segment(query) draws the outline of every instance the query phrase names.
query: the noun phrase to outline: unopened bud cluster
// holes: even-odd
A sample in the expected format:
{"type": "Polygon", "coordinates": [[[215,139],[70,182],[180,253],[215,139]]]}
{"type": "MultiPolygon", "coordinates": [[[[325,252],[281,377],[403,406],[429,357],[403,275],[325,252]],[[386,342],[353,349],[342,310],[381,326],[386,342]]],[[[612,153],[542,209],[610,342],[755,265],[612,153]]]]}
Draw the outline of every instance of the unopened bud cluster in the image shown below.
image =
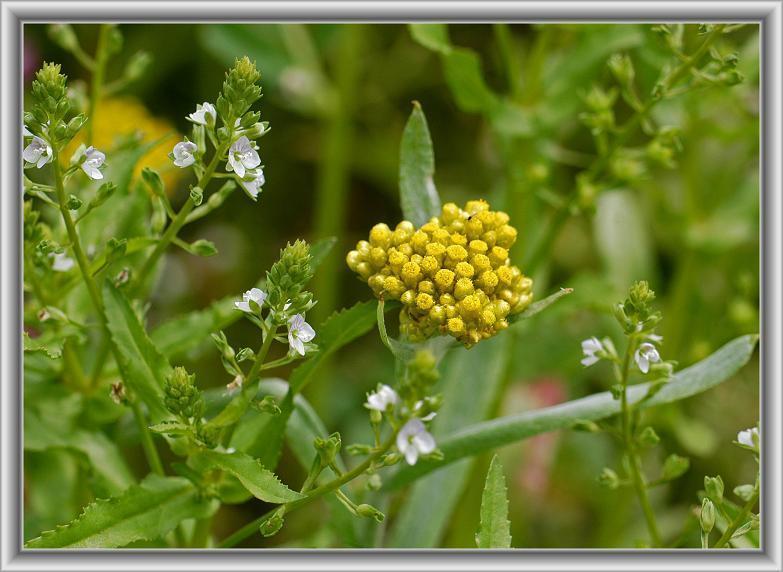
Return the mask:
{"type": "Polygon", "coordinates": [[[44,63],[43,67],[36,73],[36,77],[32,83],[31,90],[34,103],[31,112],[25,114],[24,120],[27,127],[37,136],[41,136],[51,144],[59,147],[68,142],[81,128],[85,122],[84,115],[78,115],[66,122],[66,118],[71,110],[71,105],[67,95],[67,77],[61,73],[61,65],[51,63],[44,63]]]}
{"type": "Polygon", "coordinates": [[[440,217],[435,217],[418,229],[408,221],[401,221],[393,231],[384,223],[375,225],[370,232],[368,241],[362,241],[345,257],[349,268],[366,281],[378,298],[401,300],[403,307],[400,317],[402,332],[415,342],[437,334],[449,334],[468,347],[508,327],[507,316],[525,309],[532,300],[532,280],[522,274],[519,268],[510,264],[509,250],[516,240],[517,230],[509,224],[509,216],[503,212],[490,210],[490,205],[482,200],[468,201],[463,210],[453,203],[444,204],[440,217]]]}
{"type": "Polygon", "coordinates": [[[312,278],[313,274],[309,244],[302,240],[297,240],[292,244],[288,244],[281,250],[279,260],[275,262],[267,273],[267,302],[270,307],[275,309],[278,316],[303,314],[314,305],[311,293],[304,288],[312,278]]]}
{"type": "Polygon", "coordinates": [[[189,375],[185,369],[181,367],[176,367],[172,373],[166,380],[164,387],[165,396],[164,401],[165,406],[171,413],[187,418],[193,418],[200,419],[204,412],[204,402],[201,393],[194,383],[195,375],[189,375]]]}

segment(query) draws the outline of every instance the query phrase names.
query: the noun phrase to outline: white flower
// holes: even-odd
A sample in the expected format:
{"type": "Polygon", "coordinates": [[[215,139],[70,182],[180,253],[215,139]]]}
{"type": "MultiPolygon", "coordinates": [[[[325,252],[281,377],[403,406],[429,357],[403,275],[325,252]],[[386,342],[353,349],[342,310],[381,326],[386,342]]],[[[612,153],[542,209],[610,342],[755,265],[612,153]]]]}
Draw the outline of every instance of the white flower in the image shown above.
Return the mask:
{"type": "Polygon", "coordinates": [[[759,447],[759,431],[757,427],[746,429],[739,432],[737,436],[737,441],[739,444],[751,449],[757,451],[759,447]]]}
{"type": "Polygon", "coordinates": [[[199,149],[195,143],[188,141],[183,141],[177,143],[174,147],[172,152],[174,164],[179,167],[184,168],[192,165],[195,161],[195,152],[199,149]]]}
{"type": "Polygon", "coordinates": [[[90,179],[98,180],[103,178],[103,174],[99,169],[103,164],[106,158],[104,153],[96,149],[92,145],[84,151],[85,159],[80,166],[90,179]]]}
{"type": "Polygon", "coordinates": [[[389,386],[382,383],[376,392],[368,394],[366,405],[367,408],[383,412],[386,411],[389,405],[396,405],[399,399],[397,393],[389,386]]]}
{"type": "Polygon", "coordinates": [[[288,321],[288,338],[290,347],[302,356],[305,355],[304,343],[312,340],[315,336],[315,331],[305,320],[302,314],[297,314],[288,321]]]}
{"type": "Polygon", "coordinates": [[[603,346],[599,340],[595,337],[584,340],[581,344],[583,353],[585,357],[581,360],[582,366],[588,367],[598,362],[601,358],[595,354],[603,351],[603,346]]]}
{"type": "Polygon", "coordinates": [[[74,261],[63,253],[49,255],[53,257],[52,270],[59,272],[66,272],[70,270],[74,265],[74,261]]]}
{"type": "Polygon", "coordinates": [[[641,372],[645,374],[649,372],[651,362],[652,363],[657,363],[661,361],[658,351],[652,343],[644,342],[639,347],[635,353],[634,358],[641,372]]]}
{"type": "Polygon", "coordinates": [[[23,137],[34,137],[34,133],[30,132],[26,125],[23,125],[23,137]]]}
{"type": "Polygon", "coordinates": [[[420,454],[428,454],[433,452],[436,447],[435,441],[431,434],[427,431],[422,421],[416,418],[412,418],[405,424],[397,435],[396,444],[398,449],[404,456],[409,465],[415,465],[420,454]]]}
{"type": "Polygon", "coordinates": [[[423,421],[430,421],[435,418],[436,412],[432,411],[428,414],[422,417],[420,414],[424,406],[424,402],[420,400],[421,401],[417,401],[414,407],[413,413],[423,421]]]}
{"type": "Polygon", "coordinates": [[[216,111],[214,106],[210,102],[205,102],[202,104],[197,104],[196,111],[188,115],[188,119],[194,123],[202,125],[214,124],[216,117],[216,111]],[[206,116],[210,114],[211,119],[206,116]]]}
{"type": "Polygon", "coordinates": [[[228,162],[226,166],[227,171],[234,171],[241,178],[245,177],[246,170],[254,169],[260,165],[260,158],[258,154],[252,146],[249,140],[246,136],[242,136],[230,146],[228,157],[228,162]]]}
{"type": "Polygon", "coordinates": [[[241,301],[234,302],[235,308],[244,312],[253,313],[253,309],[249,306],[251,301],[255,302],[260,308],[268,295],[258,288],[252,288],[252,289],[243,293],[243,300],[241,301]]]}
{"type": "Polygon", "coordinates": [[[262,167],[257,169],[258,170],[247,173],[254,178],[247,180],[241,179],[240,182],[243,188],[255,199],[261,191],[261,187],[265,184],[265,178],[262,167]]]}
{"type": "Polygon", "coordinates": [[[28,163],[35,164],[37,168],[41,168],[47,163],[52,160],[52,148],[46,141],[37,136],[33,136],[33,138],[29,145],[23,150],[23,159],[28,163]]]}

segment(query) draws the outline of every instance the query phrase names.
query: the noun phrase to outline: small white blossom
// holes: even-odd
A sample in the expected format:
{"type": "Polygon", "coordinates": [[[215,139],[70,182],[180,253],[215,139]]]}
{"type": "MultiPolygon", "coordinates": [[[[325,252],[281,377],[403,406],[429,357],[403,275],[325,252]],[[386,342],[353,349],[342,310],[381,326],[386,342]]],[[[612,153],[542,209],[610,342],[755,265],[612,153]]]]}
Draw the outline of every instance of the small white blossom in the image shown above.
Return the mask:
{"type": "Polygon", "coordinates": [[[246,170],[250,170],[254,169],[260,165],[260,157],[246,136],[242,136],[230,146],[228,157],[228,162],[226,166],[227,171],[233,171],[241,178],[245,177],[246,170]]]}
{"type": "Polygon", "coordinates": [[[37,136],[33,136],[33,138],[29,145],[23,150],[23,159],[28,163],[35,164],[37,168],[40,168],[52,160],[52,148],[46,141],[37,136]]]}
{"type": "Polygon", "coordinates": [[[422,420],[416,418],[412,418],[405,424],[397,435],[396,444],[399,451],[405,458],[409,465],[415,465],[420,455],[432,453],[436,447],[435,441],[431,434],[427,431],[422,420]]]}
{"type": "Polygon", "coordinates": [[[63,253],[51,254],[53,258],[52,269],[57,272],[66,272],[70,270],[75,265],[74,260],[67,256],[63,253]]]}
{"type": "Polygon", "coordinates": [[[251,301],[256,303],[260,307],[262,306],[267,296],[267,294],[258,288],[252,288],[252,289],[243,293],[243,300],[241,301],[234,302],[235,308],[244,312],[253,313],[253,309],[249,306],[251,301]]]}
{"type": "Polygon", "coordinates": [[[740,431],[737,436],[737,442],[743,446],[753,450],[758,451],[760,439],[759,438],[759,431],[757,427],[750,428],[740,431]]]}
{"type": "Polygon", "coordinates": [[[595,337],[590,338],[582,341],[581,345],[584,356],[581,362],[583,366],[588,367],[598,362],[601,358],[595,354],[603,351],[603,346],[599,340],[595,337]]]}
{"type": "Polygon", "coordinates": [[[174,164],[179,167],[182,168],[188,167],[196,161],[195,154],[198,149],[197,145],[190,141],[183,141],[177,143],[174,147],[172,153],[174,164]]]}
{"type": "Polygon", "coordinates": [[[641,372],[645,374],[649,372],[651,362],[652,363],[657,363],[661,361],[661,359],[657,349],[652,343],[644,342],[639,347],[635,353],[634,358],[641,372]]]}
{"type": "Polygon", "coordinates": [[[417,401],[414,407],[413,413],[423,421],[430,421],[435,418],[436,412],[433,411],[426,415],[423,416],[419,414],[422,412],[424,406],[424,402],[420,400],[421,401],[417,401]]]}
{"type": "Polygon", "coordinates": [[[81,168],[91,179],[98,180],[103,179],[103,174],[100,169],[104,162],[106,157],[104,153],[91,146],[84,151],[85,160],[81,164],[81,168]]]}
{"type": "Polygon", "coordinates": [[[396,405],[399,400],[397,393],[389,386],[382,383],[376,392],[368,394],[365,406],[369,409],[377,410],[382,412],[386,411],[389,405],[396,405]]]}
{"type": "Polygon", "coordinates": [[[265,183],[265,178],[262,167],[248,174],[253,177],[249,180],[241,179],[240,182],[243,188],[255,199],[259,195],[261,188],[265,183]]]}
{"type": "Polygon", "coordinates": [[[23,137],[34,137],[34,133],[30,132],[26,125],[23,125],[23,137]]]}
{"type": "Polygon", "coordinates": [[[214,124],[217,116],[215,108],[210,102],[205,102],[202,104],[197,104],[196,111],[188,115],[188,119],[194,123],[202,125],[214,124]],[[206,117],[211,115],[211,118],[206,117]]]}
{"type": "Polygon", "coordinates": [[[288,338],[290,347],[302,356],[305,355],[304,343],[311,341],[315,336],[315,331],[305,320],[302,314],[297,314],[288,321],[288,338]]]}

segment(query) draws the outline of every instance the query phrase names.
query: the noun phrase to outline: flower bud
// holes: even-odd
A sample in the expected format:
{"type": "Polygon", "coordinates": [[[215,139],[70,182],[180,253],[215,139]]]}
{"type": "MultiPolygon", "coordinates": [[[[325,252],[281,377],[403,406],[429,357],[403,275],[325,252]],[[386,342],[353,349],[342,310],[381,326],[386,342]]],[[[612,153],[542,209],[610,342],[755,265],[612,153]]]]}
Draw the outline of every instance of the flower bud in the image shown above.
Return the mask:
{"type": "Polygon", "coordinates": [[[675,454],[671,454],[665,459],[662,471],[662,478],[665,480],[672,480],[680,476],[686,472],[690,465],[689,459],[675,454]]]}
{"type": "Polygon", "coordinates": [[[615,471],[605,466],[598,478],[598,481],[600,485],[607,488],[611,490],[615,490],[620,486],[620,481],[618,476],[615,471]]]}
{"type": "Polygon", "coordinates": [[[48,27],[48,32],[49,38],[61,48],[69,52],[73,52],[79,49],[79,42],[71,24],[53,24],[48,27]]]}
{"type": "Polygon", "coordinates": [[[140,50],[133,54],[129,59],[126,65],[124,73],[125,78],[129,81],[134,81],[143,76],[150,66],[152,62],[152,57],[150,53],[144,50],[140,50]]]}
{"type": "Polygon", "coordinates": [[[705,533],[710,533],[714,526],[716,516],[715,513],[715,507],[712,501],[707,498],[704,498],[702,504],[700,515],[700,526],[705,533]]]}
{"type": "Polygon", "coordinates": [[[333,433],[326,439],[318,437],[314,438],[314,445],[321,461],[322,466],[328,466],[333,463],[336,456],[339,452],[341,448],[341,438],[338,432],[333,433]]]}
{"type": "Polygon", "coordinates": [[[359,516],[367,518],[372,518],[380,524],[385,519],[385,515],[380,511],[376,508],[371,505],[367,504],[361,504],[356,507],[356,511],[359,516]]]}
{"type": "Polygon", "coordinates": [[[270,537],[275,535],[282,528],[284,521],[284,511],[281,507],[259,526],[259,530],[263,537],[270,537]]]}
{"type": "Polygon", "coordinates": [[[83,204],[81,200],[76,196],[71,194],[68,199],[66,205],[69,210],[74,211],[80,209],[83,204]]]}
{"type": "Polygon", "coordinates": [[[714,477],[705,476],[704,481],[705,490],[708,497],[718,504],[723,500],[724,486],[722,478],[719,475],[714,477]]]}
{"type": "Polygon", "coordinates": [[[204,411],[204,402],[201,393],[195,385],[195,375],[189,375],[185,368],[181,367],[176,367],[166,380],[164,384],[164,403],[166,407],[171,413],[187,418],[201,418],[204,411]]]}
{"type": "Polygon", "coordinates": [[[640,444],[645,447],[652,447],[656,445],[660,442],[660,438],[652,427],[648,426],[643,429],[638,438],[640,444]]]}

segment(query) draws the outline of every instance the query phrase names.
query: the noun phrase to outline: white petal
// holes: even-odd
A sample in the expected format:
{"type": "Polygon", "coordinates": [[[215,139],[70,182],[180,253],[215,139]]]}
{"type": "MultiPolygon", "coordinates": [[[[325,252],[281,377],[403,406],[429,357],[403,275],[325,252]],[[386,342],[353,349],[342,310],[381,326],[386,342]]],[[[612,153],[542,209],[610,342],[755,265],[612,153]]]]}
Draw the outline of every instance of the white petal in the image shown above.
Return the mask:
{"type": "Polygon", "coordinates": [[[378,393],[373,393],[367,396],[367,404],[368,408],[373,409],[379,411],[385,411],[387,404],[386,400],[378,393]]]}
{"type": "Polygon", "coordinates": [[[73,268],[74,264],[74,260],[68,257],[64,253],[54,254],[54,258],[52,266],[52,270],[59,272],[66,272],[73,268]]]}
{"type": "Polygon", "coordinates": [[[236,301],[238,302],[234,302],[235,308],[244,312],[248,312],[249,313],[253,311],[250,308],[249,303],[246,301],[236,301]]]}
{"type": "Polygon", "coordinates": [[[418,458],[419,452],[416,447],[410,446],[404,453],[406,461],[409,465],[415,465],[418,458]]]}
{"type": "Polygon", "coordinates": [[[305,352],[304,343],[299,338],[291,333],[289,333],[289,343],[292,348],[301,356],[305,356],[305,352]]]}
{"type": "Polygon", "coordinates": [[[304,318],[302,314],[297,314],[289,319],[289,330],[299,330],[304,322],[304,318]]]}
{"type": "Polygon", "coordinates": [[[421,418],[422,421],[430,421],[436,417],[437,413],[436,412],[432,412],[427,415],[421,418]]]}
{"type": "Polygon", "coordinates": [[[635,360],[641,372],[645,374],[649,372],[649,362],[647,357],[638,350],[635,354],[635,360]]]}
{"type": "Polygon", "coordinates": [[[436,444],[434,439],[431,434],[426,431],[423,431],[415,436],[413,439],[413,445],[417,448],[419,452],[423,454],[427,454],[432,452],[436,449],[436,444]]]}
{"type": "Polygon", "coordinates": [[[265,300],[267,296],[265,292],[258,288],[253,288],[247,292],[249,299],[255,301],[260,307],[265,300]]]}
{"type": "Polygon", "coordinates": [[[581,360],[581,364],[586,367],[588,367],[598,362],[599,358],[598,357],[593,355],[590,355],[585,357],[581,360]]]}
{"type": "Polygon", "coordinates": [[[396,392],[388,385],[382,384],[380,388],[378,393],[383,396],[387,403],[396,404],[398,401],[398,396],[396,392]]]}
{"type": "Polygon", "coordinates": [[[231,158],[230,161],[233,167],[233,169],[240,178],[245,176],[245,171],[246,173],[245,167],[241,160],[231,158]]]}
{"type": "Polygon", "coordinates": [[[298,329],[297,337],[305,342],[309,342],[314,338],[316,334],[314,330],[308,323],[304,322],[298,329]]]}

